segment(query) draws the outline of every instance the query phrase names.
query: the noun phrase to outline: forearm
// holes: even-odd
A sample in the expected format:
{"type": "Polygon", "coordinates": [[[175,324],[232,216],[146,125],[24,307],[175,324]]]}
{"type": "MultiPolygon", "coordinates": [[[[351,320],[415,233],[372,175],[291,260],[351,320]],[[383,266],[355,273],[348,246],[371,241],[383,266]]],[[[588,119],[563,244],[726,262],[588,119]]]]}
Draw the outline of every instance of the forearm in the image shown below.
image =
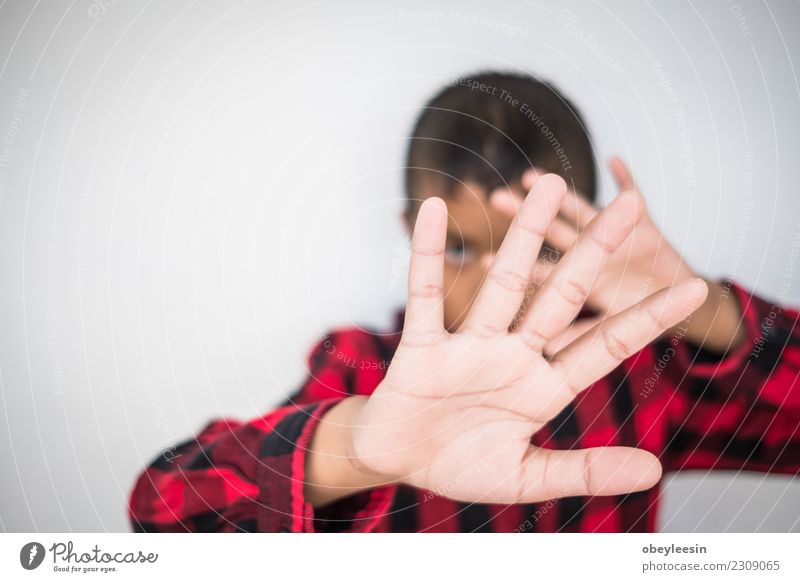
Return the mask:
{"type": "Polygon", "coordinates": [[[736,299],[731,291],[717,282],[706,280],[709,290],[707,298],[703,305],[686,320],[671,330],[673,334],[682,335],[687,341],[712,353],[722,355],[739,347],[745,340],[745,332],[741,310],[736,299]]]}
{"type": "Polygon", "coordinates": [[[343,498],[365,490],[389,484],[387,478],[371,471],[358,461],[352,450],[351,428],[359,412],[368,399],[364,397],[348,397],[330,409],[321,419],[310,442],[310,448],[306,456],[304,496],[309,503],[318,508],[343,498]]]}

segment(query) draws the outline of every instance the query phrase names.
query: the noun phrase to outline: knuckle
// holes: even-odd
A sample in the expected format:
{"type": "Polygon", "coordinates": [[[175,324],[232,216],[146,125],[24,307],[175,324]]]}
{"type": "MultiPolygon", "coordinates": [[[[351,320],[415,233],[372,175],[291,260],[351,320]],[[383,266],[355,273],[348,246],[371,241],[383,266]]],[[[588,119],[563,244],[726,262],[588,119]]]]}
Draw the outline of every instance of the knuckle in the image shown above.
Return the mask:
{"type": "Polygon", "coordinates": [[[643,305],[646,307],[642,310],[646,317],[650,320],[650,324],[654,327],[660,329],[668,327],[664,322],[663,314],[658,312],[650,302],[644,302],[639,305],[643,305]]]}
{"type": "Polygon", "coordinates": [[[563,299],[572,305],[579,306],[583,305],[589,293],[589,289],[584,285],[573,280],[567,279],[563,283],[558,289],[559,292],[563,299]]]}
{"type": "Polygon", "coordinates": [[[516,271],[509,269],[496,268],[490,270],[488,277],[502,287],[514,292],[524,292],[527,288],[530,282],[529,278],[516,271]]]}
{"type": "Polygon", "coordinates": [[[592,467],[592,463],[595,452],[591,450],[587,450],[586,454],[584,456],[584,464],[582,474],[584,482],[585,491],[590,494],[594,491],[593,486],[592,467]]]}
{"type": "Polygon", "coordinates": [[[603,340],[605,349],[614,360],[621,361],[627,358],[631,353],[631,349],[627,342],[618,335],[606,328],[603,332],[603,340]]]}
{"type": "Polygon", "coordinates": [[[617,242],[610,240],[607,234],[605,236],[602,234],[595,234],[590,236],[590,240],[596,244],[604,253],[609,254],[614,253],[619,246],[617,242]]]}
{"type": "MultiPolygon", "coordinates": [[[[399,343],[399,345],[405,348],[428,348],[440,343],[442,340],[442,336],[440,333],[430,332],[418,332],[410,329],[404,331],[399,343]]],[[[397,362],[401,355],[399,354],[393,358],[393,362],[397,362]]]]}
{"type": "Polygon", "coordinates": [[[486,337],[501,334],[507,331],[506,329],[502,329],[490,323],[482,321],[470,321],[466,327],[466,331],[477,337],[486,337]]]}
{"type": "Polygon", "coordinates": [[[541,353],[548,341],[548,339],[537,330],[527,326],[522,326],[518,334],[521,340],[528,348],[537,353],[541,353]]]}
{"type": "Polygon", "coordinates": [[[523,218],[518,221],[517,226],[521,231],[530,235],[537,239],[543,239],[547,234],[548,226],[549,226],[547,222],[540,220],[534,220],[523,218]]]}
{"type": "Polygon", "coordinates": [[[443,289],[442,285],[432,284],[426,284],[422,285],[414,285],[409,288],[409,297],[414,298],[436,298],[442,295],[443,289]]]}
{"type": "Polygon", "coordinates": [[[439,257],[444,255],[444,250],[439,248],[435,248],[427,247],[419,245],[420,246],[412,246],[412,255],[416,255],[426,257],[439,257]]]}

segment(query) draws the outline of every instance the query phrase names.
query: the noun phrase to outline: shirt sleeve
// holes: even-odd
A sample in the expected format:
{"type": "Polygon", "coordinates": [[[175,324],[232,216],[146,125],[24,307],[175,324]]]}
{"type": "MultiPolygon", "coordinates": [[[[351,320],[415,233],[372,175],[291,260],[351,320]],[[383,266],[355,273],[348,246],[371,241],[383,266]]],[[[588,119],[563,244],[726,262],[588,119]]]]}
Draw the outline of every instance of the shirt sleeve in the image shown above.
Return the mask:
{"type": "Polygon", "coordinates": [[[312,435],[322,416],[345,397],[374,389],[358,370],[375,370],[370,354],[357,351],[371,346],[369,338],[359,337],[361,332],[326,335],[315,346],[309,358],[309,375],[300,389],[279,408],[246,423],[228,419],[214,420],[193,438],[167,450],[149,465],[138,478],[130,497],[129,516],[135,531],[175,532],[192,531],[266,532],[371,531],[388,511],[394,495],[394,487],[377,488],[348,497],[316,510],[304,498],[303,489],[306,454],[312,435]]]}
{"type": "Polygon", "coordinates": [[[739,302],[746,339],[742,345],[720,358],[679,339],[680,332],[659,341],[656,346],[657,366],[663,367],[668,382],[674,387],[667,404],[670,428],[664,461],[666,470],[691,469],[737,469],[796,474],[800,472],[800,338],[797,325],[800,314],[795,310],[757,297],[733,282],[724,281],[731,292],[729,299],[739,302]]]}

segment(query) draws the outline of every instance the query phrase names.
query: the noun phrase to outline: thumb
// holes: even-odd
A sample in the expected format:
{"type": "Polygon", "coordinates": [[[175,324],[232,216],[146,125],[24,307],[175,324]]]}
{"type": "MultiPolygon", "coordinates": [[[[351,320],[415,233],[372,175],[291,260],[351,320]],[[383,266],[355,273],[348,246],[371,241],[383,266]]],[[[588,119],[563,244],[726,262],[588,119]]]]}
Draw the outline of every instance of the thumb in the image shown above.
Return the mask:
{"type": "Polygon", "coordinates": [[[636,190],[637,186],[631,172],[628,167],[622,159],[618,157],[612,157],[609,161],[609,168],[612,174],[620,192],[623,192],[627,190],[636,190]]]}

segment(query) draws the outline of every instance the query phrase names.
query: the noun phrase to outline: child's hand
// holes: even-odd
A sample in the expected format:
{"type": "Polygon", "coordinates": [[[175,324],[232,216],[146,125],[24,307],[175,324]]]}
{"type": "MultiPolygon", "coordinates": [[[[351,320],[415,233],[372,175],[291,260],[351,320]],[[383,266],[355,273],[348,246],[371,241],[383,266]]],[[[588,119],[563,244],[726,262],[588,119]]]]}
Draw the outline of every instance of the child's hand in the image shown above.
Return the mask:
{"type": "MultiPolygon", "coordinates": [[[[628,238],[613,255],[591,289],[586,305],[606,316],[618,313],[654,291],[691,279],[695,276],[681,255],[669,244],[644,208],[642,218],[628,238]]],[[[579,234],[599,212],[588,202],[574,192],[568,191],[546,237],[547,242],[562,253],[573,245],[579,234]]],[[[621,193],[637,191],[633,177],[623,161],[613,157],[609,165],[621,193]]],[[[498,190],[493,194],[491,202],[494,207],[510,216],[514,215],[523,201],[508,190],[498,190]]],[[[544,175],[530,170],[523,175],[522,184],[527,191],[544,175]]],[[[539,285],[549,273],[546,269],[538,269],[539,285]]]]}
{"type": "MultiPolygon", "coordinates": [[[[696,276],[683,258],[668,242],[645,209],[642,218],[628,238],[613,255],[597,278],[587,298],[586,305],[599,313],[599,319],[580,322],[546,347],[547,354],[557,351],[598,321],[622,311],[654,291],[692,279],[696,276]]],[[[706,303],[683,331],[688,340],[722,354],[742,341],[742,332],[738,328],[741,315],[734,301],[723,301],[727,294],[719,284],[708,282],[712,290],[706,303]]],[[[572,246],[580,233],[600,212],[578,194],[568,191],[546,237],[546,242],[562,253],[572,246]]],[[[609,166],[621,193],[639,191],[631,173],[620,158],[611,158],[609,166]]],[[[515,215],[523,199],[506,189],[498,189],[492,195],[490,202],[494,208],[511,216],[515,215]]],[[[528,190],[544,175],[530,169],[522,178],[522,187],[528,190]]],[[[552,269],[545,261],[535,271],[534,283],[540,285],[552,269]]]]}
{"type": "Polygon", "coordinates": [[[443,328],[443,266],[447,217],[446,206],[440,198],[430,198],[421,205],[413,234],[406,317],[401,341],[383,381],[370,398],[349,399],[350,451],[355,468],[375,483],[396,481],[424,488],[457,500],[488,503],[534,502],[563,496],[620,494],[652,487],[660,478],[660,463],[652,454],[635,448],[611,447],[561,451],[531,446],[530,437],[565,407],[575,396],[702,304],[708,288],[698,278],[662,291],[602,322],[599,327],[548,359],[542,355],[543,346],[564,331],[584,304],[598,274],[640,221],[644,204],[635,192],[624,193],[584,225],[575,242],[531,302],[520,322],[513,321],[523,300],[544,236],[562,204],[567,184],[556,175],[544,175],[520,207],[465,322],[455,334],[443,328]]]}

